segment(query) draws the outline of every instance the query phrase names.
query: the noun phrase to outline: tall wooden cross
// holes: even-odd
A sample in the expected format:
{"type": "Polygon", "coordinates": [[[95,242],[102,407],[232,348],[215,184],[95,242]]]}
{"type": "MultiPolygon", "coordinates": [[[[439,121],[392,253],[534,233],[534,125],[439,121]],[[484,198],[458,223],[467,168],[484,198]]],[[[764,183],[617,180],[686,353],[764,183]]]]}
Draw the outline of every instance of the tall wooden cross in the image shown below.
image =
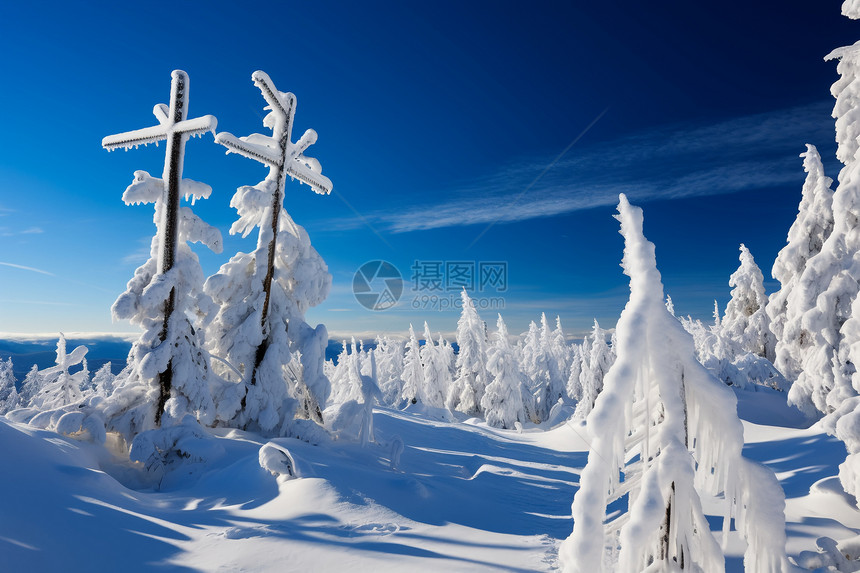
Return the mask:
{"type": "MultiPolygon", "coordinates": [[[[163,212],[159,225],[159,257],[157,270],[161,275],[172,269],[175,263],[178,235],[178,216],[185,144],[189,137],[215,131],[217,124],[216,118],[212,114],[188,120],[189,76],[182,70],[174,70],[171,75],[170,105],[158,104],[154,107],[153,112],[160,125],[104,137],[101,145],[109,151],[119,148],[130,148],[166,140],[166,154],[163,175],[164,189],[162,197],[163,212]]],[[[172,360],[164,371],[159,374],[160,395],[156,411],[156,425],[160,425],[160,419],[172,385],[172,360]]],[[[172,289],[165,303],[163,325],[159,338],[162,343],[167,339],[169,321],[175,307],[176,289],[172,289]]]]}
{"type": "Polygon", "coordinates": [[[268,316],[276,252],[279,218],[283,205],[286,177],[290,176],[308,185],[318,194],[329,194],[332,189],[332,182],[321,174],[320,164],[316,159],[304,156],[303,152],[317,141],[317,133],[309,128],[295,144],[290,140],[297,98],[291,93],[279,92],[267,74],[261,71],[252,73],[252,80],[259,89],[273,114],[274,123],[271,127],[273,132],[271,137],[259,134],[238,138],[227,132],[216,134],[215,142],[224,145],[231,152],[256,160],[270,167],[275,172],[277,183],[272,195],[272,209],[271,222],[272,238],[268,246],[268,261],[267,272],[263,282],[265,297],[261,323],[265,338],[257,349],[251,383],[256,384],[256,373],[268,347],[268,316]]]}

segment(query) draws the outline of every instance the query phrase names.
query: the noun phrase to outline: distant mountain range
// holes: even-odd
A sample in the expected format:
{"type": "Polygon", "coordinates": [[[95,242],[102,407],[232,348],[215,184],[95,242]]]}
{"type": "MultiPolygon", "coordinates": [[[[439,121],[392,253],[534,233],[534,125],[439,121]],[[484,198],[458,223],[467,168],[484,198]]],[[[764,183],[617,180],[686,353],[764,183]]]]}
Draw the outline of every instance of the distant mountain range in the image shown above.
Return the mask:
{"type": "MultiPolygon", "coordinates": [[[[35,363],[40,370],[55,365],[57,338],[37,337],[32,338],[0,338],[0,359],[5,360],[11,357],[13,362],[13,372],[20,383],[35,363]]],[[[128,353],[131,347],[131,341],[128,337],[105,335],[89,338],[77,338],[67,337],[67,350],[70,351],[81,344],[88,348],[87,361],[89,370],[93,373],[110,361],[112,373],[116,374],[125,367],[128,353]]],[[[336,359],[342,348],[340,340],[330,340],[326,349],[326,359],[336,359]]],[[[371,343],[365,343],[366,348],[376,346],[371,343]]]]}

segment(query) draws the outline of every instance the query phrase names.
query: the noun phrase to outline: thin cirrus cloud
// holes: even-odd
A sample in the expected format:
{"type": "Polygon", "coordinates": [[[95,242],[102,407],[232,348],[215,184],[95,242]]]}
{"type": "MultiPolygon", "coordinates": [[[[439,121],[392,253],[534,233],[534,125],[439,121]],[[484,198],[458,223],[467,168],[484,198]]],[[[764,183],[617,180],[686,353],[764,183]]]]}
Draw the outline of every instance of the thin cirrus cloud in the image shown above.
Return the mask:
{"type": "MultiPolygon", "coordinates": [[[[829,101],[761,114],[745,116],[705,126],[671,126],[588,146],[575,146],[527,191],[531,182],[550,164],[551,158],[521,162],[468,185],[444,193],[449,199],[440,203],[415,205],[400,209],[365,214],[365,220],[391,234],[479,224],[507,223],[558,215],[617,203],[619,193],[624,193],[633,201],[661,200],[724,194],[794,184],[802,181],[803,173],[798,155],[805,150],[804,143],[829,143],[833,140],[829,101]]],[[[359,228],[365,221],[356,219],[348,224],[350,228],[359,228]]]]}
{"type": "Polygon", "coordinates": [[[15,269],[28,271],[38,273],[49,276],[56,276],[52,273],[47,271],[32,267],[16,264],[5,262],[0,262],[0,266],[10,267],[15,269]]]}

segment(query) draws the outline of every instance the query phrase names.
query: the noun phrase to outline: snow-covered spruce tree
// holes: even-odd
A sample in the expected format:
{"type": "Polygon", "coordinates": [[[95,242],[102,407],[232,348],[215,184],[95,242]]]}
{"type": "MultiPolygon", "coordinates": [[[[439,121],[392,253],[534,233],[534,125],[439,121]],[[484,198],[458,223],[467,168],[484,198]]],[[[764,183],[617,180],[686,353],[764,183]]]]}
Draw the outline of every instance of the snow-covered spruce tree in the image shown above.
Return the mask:
{"type": "Polygon", "coordinates": [[[552,385],[552,379],[550,374],[549,355],[546,348],[543,344],[545,340],[542,336],[542,330],[535,322],[531,321],[527,332],[522,335],[519,347],[521,358],[520,363],[526,382],[526,387],[531,395],[528,401],[531,405],[531,416],[536,423],[547,419],[549,411],[554,403],[550,403],[548,390],[552,385]]]}
{"type": "Polygon", "coordinates": [[[383,396],[383,403],[396,408],[401,405],[403,384],[402,375],[404,368],[403,364],[405,349],[405,343],[400,340],[394,340],[384,335],[377,338],[377,344],[374,354],[377,367],[377,380],[383,396]]]}
{"type": "Polygon", "coordinates": [[[240,377],[222,391],[218,415],[224,422],[258,430],[266,434],[281,433],[295,416],[321,421],[321,411],[330,393],[330,384],[323,372],[324,352],[328,337],[324,326],[310,327],[304,320],[306,309],[322,302],[330,291],[331,279],[325,263],[311,244],[306,231],[292,220],[284,207],[285,184],[288,177],[298,179],[322,195],[331,192],[331,182],[321,175],[319,161],[304,155],[304,151],[317,140],[316,132],[308,129],[296,144],[290,140],[296,102],[294,94],[279,92],[265,72],[257,71],[251,77],[268,104],[263,124],[272,130],[272,136],[257,134],[237,138],[226,132],[219,133],[215,140],[232,152],[260,161],[269,168],[268,176],[255,186],[240,186],[230,202],[240,215],[229,231],[246,237],[257,228],[257,248],[251,253],[238,253],[205,283],[205,292],[219,304],[219,312],[207,329],[208,350],[232,366],[215,365],[216,371],[228,378],[234,369],[240,377]],[[301,377],[292,384],[286,370],[294,355],[301,353],[301,377]]]}
{"type": "Polygon", "coordinates": [[[86,364],[87,347],[82,345],[78,346],[69,354],[66,350],[66,340],[64,334],[60,333],[57,345],[55,365],[40,372],[44,382],[38,394],[34,395],[30,401],[30,407],[42,410],[50,410],[78,402],[84,398],[81,387],[89,382],[89,374],[86,364]],[[70,368],[81,365],[81,369],[73,374],[69,372],[70,368]]]}
{"type": "Polygon", "coordinates": [[[473,302],[464,288],[461,294],[462,307],[460,319],[458,320],[456,338],[459,349],[456,362],[456,377],[445,402],[449,410],[457,410],[470,415],[479,415],[482,399],[488,380],[486,365],[487,342],[485,325],[479,316],[473,302]]]}
{"type": "Polygon", "coordinates": [[[781,284],[780,289],[769,297],[766,311],[771,320],[770,327],[776,338],[774,366],[790,381],[796,380],[800,373],[804,356],[812,343],[812,336],[803,328],[802,315],[815,305],[818,293],[812,284],[803,285],[800,281],[809,259],[818,254],[832,231],[834,223],[832,205],[833,198],[832,179],[825,175],[820,156],[815,146],[807,144],[807,151],[801,154],[804,169],[807,174],[803,188],[797,216],[788,233],[787,245],[778,253],[771,274],[781,284]]]}
{"type": "Polygon", "coordinates": [[[99,396],[106,397],[110,396],[113,392],[116,378],[112,373],[111,368],[111,362],[106,362],[93,376],[91,384],[94,393],[99,396]]]}
{"type": "Polygon", "coordinates": [[[4,361],[0,359],[0,416],[4,415],[8,412],[20,406],[20,400],[16,385],[17,381],[14,375],[12,358],[11,357],[4,361]]]}
{"type": "Polygon", "coordinates": [[[585,358],[583,352],[583,345],[573,344],[571,351],[571,360],[570,373],[566,387],[566,391],[569,398],[578,402],[582,397],[581,373],[582,373],[585,358]]]}
{"type": "Polygon", "coordinates": [[[800,297],[816,302],[800,318],[804,337],[808,331],[809,342],[804,338],[801,346],[809,344],[808,350],[802,353],[801,371],[789,393],[789,401],[811,416],[834,412],[846,398],[856,395],[859,384],[852,384],[852,378],[856,371],[856,362],[851,354],[851,346],[860,340],[860,328],[846,322],[854,315],[852,305],[860,288],[860,176],[857,172],[860,125],[860,43],[834,50],[826,59],[837,59],[840,78],[830,89],[836,100],[833,115],[836,119],[837,158],[845,165],[840,171],[832,202],[834,221],[833,230],[818,253],[808,260],[799,281],[800,297]]]}
{"type": "Polygon", "coordinates": [[[573,416],[575,420],[584,420],[591,411],[597,398],[603,387],[603,380],[615,360],[614,349],[606,342],[606,331],[601,328],[595,318],[592,333],[591,343],[588,349],[588,355],[582,357],[582,364],[580,378],[580,398],[573,416]]]}
{"type": "Polygon", "coordinates": [[[563,341],[563,335],[560,331],[560,320],[557,319],[557,326],[556,331],[551,331],[545,313],[542,313],[541,318],[540,350],[545,356],[549,378],[549,382],[541,398],[541,404],[546,410],[547,417],[551,408],[558,400],[566,397],[566,390],[568,363],[567,346],[563,341]],[[559,343],[559,335],[562,339],[559,343]]]}
{"type": "Polygon", "coordinates": [[[424,322],[424,335],[425,343],[420,350],[420,357],[423,367],[423,386],[420,393],[422,402],[429,406],[440,408],[445,408],[445,398],[452,383],[450,367],[441,340],[439,345],[434,344],[428,323],[424,322]]]}
{"type": "Polygon", "coordinates": [[[607,571],[689,571],[711,572],[724,570],[724,557],[702,511],[699,492],[725,495],[724,533],[728,532],[732,516],[748,545],[743,559],[746,571],[773,573],[785,571],[784,495],[773,472],[742,457],[743,428],[736,414],[736,398],[732,391],[709,374],[695,358],[692,341],[679,322],[667,312],[653,246],[642,234],[643,214],[621,194],[618,210],[625,243],[623,267],[630,280],[630,298],[617,324],[617,359],[604,380],[604,388],[586,422],[592,445],[573,504],[574,529],[570,537],[563,542],[559,556],[565,572],[595,573],[607,571]],[[608,505],[621,513],[607,518],[608,505]],[[626,495],[626,511],[621,507],[626,495]]]}
{"type": "Polygon", "coordinates": [[[497,329],[492,342],[488,349],[487,370],[492,378],[482,398],[481,407],[484,411],[487,424],[491,426],[509,429],[514,428],[516,422],[525,423],[527,416],[522,398],[524,381],[517,359],[515,350],[508,339],[508,331],[500,313],[497,322],[497,329]]]}
{"type": "Polygon", "coordinates": [[[201,242],[216,252],[221,252],[221,236],[218,230],[206,224],[187,207],[180,207],[181,198],[195,200],[210,197],[211,187],[182,177],[185,143],[190,136],[214,132],[217,121],[212,115],[187,120],[189,83],[186,73],[176,69],[172,74],[170,106],[159,104],[152,110],[159,122],[158,126],[107,137],[101,143],[106,149],[129,148],[167,140],[163,178],[154,178],[144,171],[135,171],[133,183],[122,194],[125,204],[153,204],[156,233],[151,242],[150,257],[138,270],[111,308],[114,320],[128,320],[143,331],[130,350],[126,372],[104,410],[108,428],[118,431],[128,440],[142,432],[160,426],[166,421],[171,425],[179,422],[189,413],[203,423],[211,423],[215,410],[209,386],[209,360],[203,349],[201,322],[215,312],[210,301],[202,292],[203,274],[197,257],[189,247],[189,242],[201,242]]]}
{"type": "Polygon", "coordinates": [[[769,327],[769,319],[765,309],[767,302],[764,289],[762,272],[756,264],[751,253],[745,245],[740,244],[740,266],[730,277],[729,284],[732,288],[730,300],[726,307],[721,326],[724,336],[735,342],[739,350],[749,352],[773,360],[774,337],[769,327]]]}
{"type": "Polygon", "coordinates": [[[402,377],[403,382],[401,398],[409,403],[417,403],[422,398],[421,392],[424,385],[423,374],[423,369],[420,356],[420,345],[411,323],[409,329],[409,336],[406,343],[402,377]]]}

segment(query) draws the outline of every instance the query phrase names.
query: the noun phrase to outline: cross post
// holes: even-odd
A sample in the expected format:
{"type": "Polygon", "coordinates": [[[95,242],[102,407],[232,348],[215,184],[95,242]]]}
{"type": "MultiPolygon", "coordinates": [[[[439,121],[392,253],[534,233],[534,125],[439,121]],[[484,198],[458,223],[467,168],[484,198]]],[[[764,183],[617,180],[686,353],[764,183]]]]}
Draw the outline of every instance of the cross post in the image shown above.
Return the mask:
{"type": "MultiPolygon", "coordinates": [[[[189,137],[215,131],[218,122],[214,116],[209,115],[187,120],[189,85],[188,75],[183,70],[174,70],[171,75],[170,105],[158,104],[152,110],[160,125],[104,137],[101,145],[109,151],[119,148],[130,148],[166,140],[166,152],[163,176],[164,188],[161,201],[164,206],[159,224],[159,257],[157,271],[160,275],[171,270],[175,264],[178,234],[178,215],[185,143],[189,137]]],[[[156,410],[156,425],[160,426],[161,417],[172,386],[172,359],[164,371],[159,374],[160,393],[156,410]]],[[[172,289],[164,305],[163,325],[159,338],[162,343],[167,339],[169,322],[175,307],[176,289],[172,289]]]]}

